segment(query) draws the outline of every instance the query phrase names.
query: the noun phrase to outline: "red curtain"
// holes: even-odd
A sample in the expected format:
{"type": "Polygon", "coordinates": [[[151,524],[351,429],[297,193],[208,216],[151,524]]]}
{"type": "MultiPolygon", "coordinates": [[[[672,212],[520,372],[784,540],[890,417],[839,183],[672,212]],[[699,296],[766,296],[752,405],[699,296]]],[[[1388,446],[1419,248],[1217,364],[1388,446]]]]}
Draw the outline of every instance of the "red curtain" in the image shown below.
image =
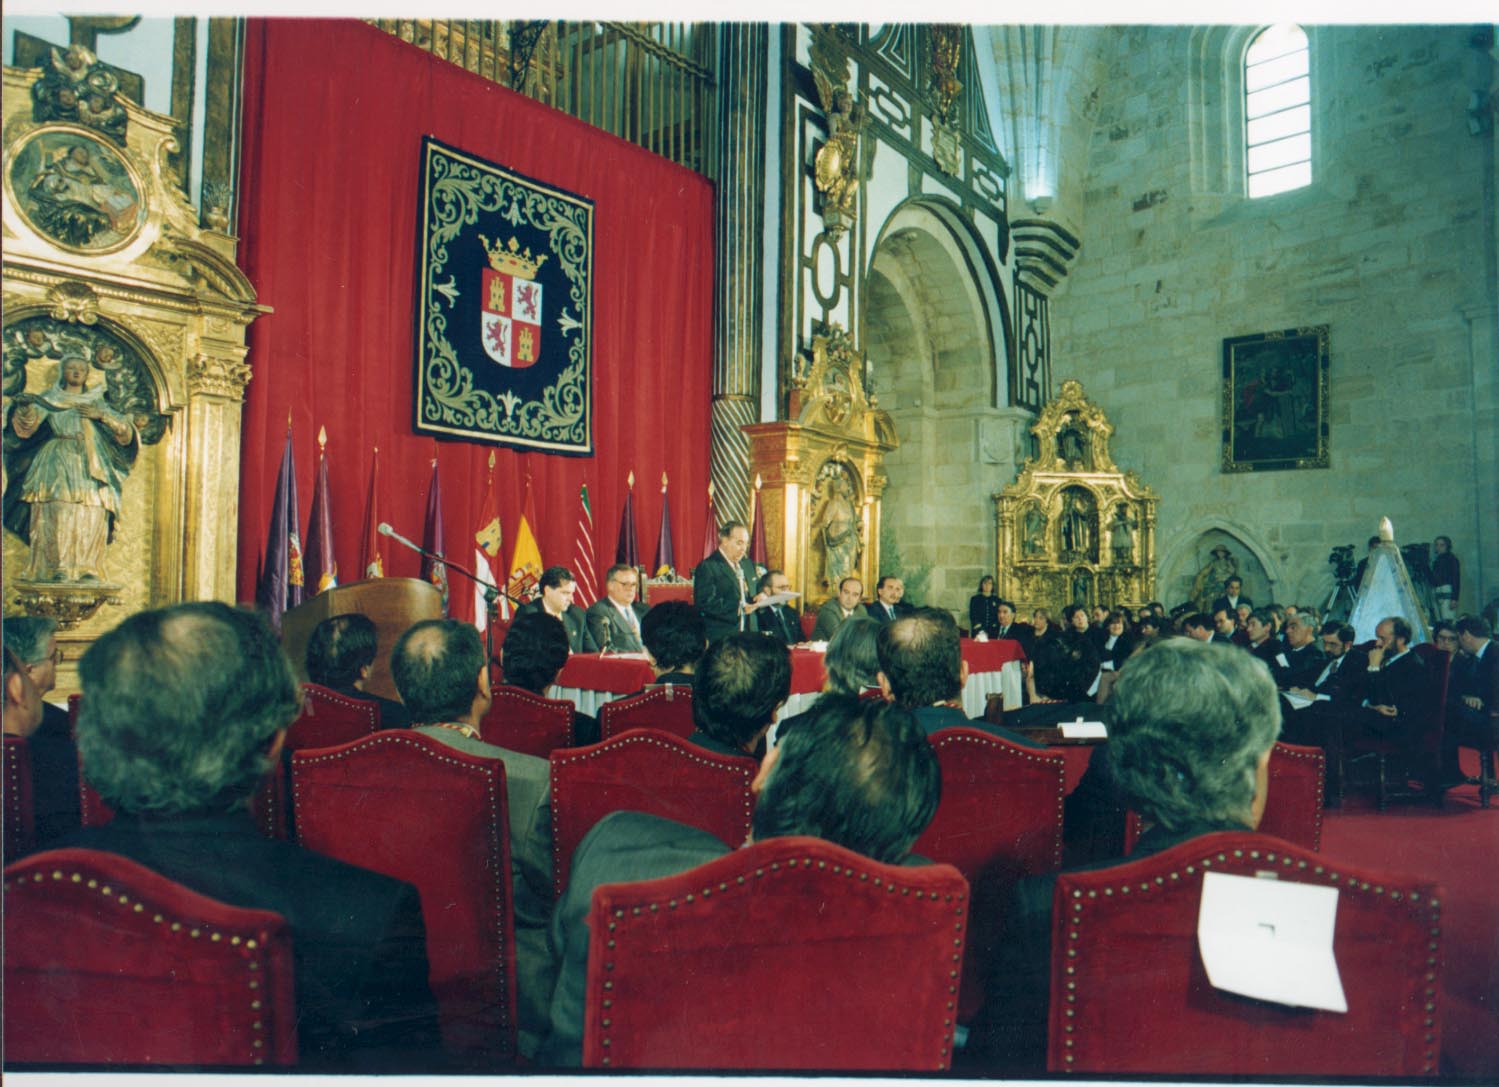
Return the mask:
{"type": "MultiPolygon", "coordinates": [[[[713,321],[713,188],[703,177],[352,20],[250,20],[247,34],[240,254],[261,303],[276,310],[251,325],[249,361],[253,368],[243,420],[238,585],[241,600],[252,599],[288,416],[294,429],[301,494],[311,494],[319,426],[326,426],[336,554],[342,583],[356,580],[372,447],[381,449],[381,516],[408,537],[419,539],[434,455],[441,465],[449,558],[470,564],[491,449],[498,449],[494,477],[507,567],[528,473],[533,482],[543,562],[567,564],[573,556],[579,486],[588,484],[599,539],[613,539],[632,468],[638,480],[671,479],[674,531],[680,539],[698,539],[706,526],[713,321]],[[412,433],[415,239],[421,135],[427,135],[595,201],[593,388],[595,457],[564,457],[420,437],[412,433]]],[[[387,576],[418,576],[419,556],[391,543],[387,576]]],[[[657,524],[661,490],[645,485],[636,494],[640,524],[657,524]]]]}

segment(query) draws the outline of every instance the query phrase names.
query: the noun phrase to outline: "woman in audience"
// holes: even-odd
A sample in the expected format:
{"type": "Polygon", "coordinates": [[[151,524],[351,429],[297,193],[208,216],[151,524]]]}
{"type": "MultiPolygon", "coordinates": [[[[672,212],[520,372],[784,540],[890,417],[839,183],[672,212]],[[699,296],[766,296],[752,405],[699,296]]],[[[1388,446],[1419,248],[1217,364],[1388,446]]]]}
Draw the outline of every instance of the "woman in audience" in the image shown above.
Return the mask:
{"type": "MultiPolygon", "coordinates": [[[[1110,738],[1093,759],[1120,805],[1138,812],[1147,827],[1128,860],[1155,854],[1198,836],[1219,831],[1257,829],[1268,790],[1268,763],[1281,721],[1275,684],[1263,662],[1230,647],[1184,639],[1168,639],[1140,653],[1125,666],[1114,692],[1110,738]]],[[[1054,873],[1021,881],[1006,919],[986,1004],[973,1025],[966,1052],[954,1071],[1031,1075],[1044,1071],[1048,1018],[1054,873]]]]}
{"type": "Polygon", "coordinates": [[[1038,608],[1033,612],[1032,625],[1034,639],[1038,642],[1045,638],[1056,637],[1057,629],[1052,623],[1047,609],[1038,608]]]}
{"type": "Polygon", "coordinates": [[[970,599],[969,607],[970,629],[970,636],[977,637],[981,631],[990,638],[997,637],[999,632],[998,609],[999,599],[996,594],[995,580],[992,576],[984,575],[978,586],[978,590],[970,599]]]}
{"type": "Polygon", "coordinates": [[[1099,648],[1100,666],[1104,671],[1117,671],[1129,657],[1134,639],[1126,630],[1127,622],[1126,616],[1119,610],[1108,613],[1103,627],[1104,635],[1099,648]]]}

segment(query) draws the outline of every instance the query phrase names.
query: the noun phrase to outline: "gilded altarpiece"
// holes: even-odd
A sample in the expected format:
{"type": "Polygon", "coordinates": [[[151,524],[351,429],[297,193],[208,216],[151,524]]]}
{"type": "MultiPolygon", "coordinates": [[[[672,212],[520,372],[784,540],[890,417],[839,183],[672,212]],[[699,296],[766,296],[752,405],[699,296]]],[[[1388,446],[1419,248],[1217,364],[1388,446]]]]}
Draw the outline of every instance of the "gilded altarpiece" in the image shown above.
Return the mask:
{"type": "Polygon", "coordinates": [[[65,657],[58,688],[65,693],[76,681],[76,660],[88,643],[134,610],[184,600],[234,600],[242,403],[251,372],[246,360],[245,328],[262,312],[252,287],[235,265],[236,242],[221,211],[204,226],[182,192],[173,157],[179,152],[174,118],[145,111],[120,93],[116,73],[76,44],[53,53],[40,69],[4,69],[3,158],[3,424],[5,459],[4,605],[7,611],[55,616],[65,657]]]}
{"type": "Polygon", "coordinates": [[[899,444],[892,422],[863,384],[865,361],[841,329],[823,328],[813,337],[810,358],[799,356],[791,387],[789,421],[755,424],[742,428],[750,443],[751,472],[762,477],[761,497],[769,562],[787,572],[793,588],[803,594],[803,611],[814,610],[835,593],[842,578],[857,575],[869,590],[878,574],[881,500],[887,481],[883,468],[885,456],[899,444]]]}
{"type": "Polygon", "coordinates": [[[1154,599],[1156,592],[1156,495],[1133,471],[1121,472],[1110,456],[1109,445],[1114,429],[1102,409],[1087,399],[1078,380],[1064,381],[1060,396],[1046,404],[1033,427],[1034,451],[1015,481],[994,496],[997,518],[998,594],[1014,601],[1023,616],[1038,608],[1048,608],[1055,622],[1067,604],[1137,607],[1154,599]]]}

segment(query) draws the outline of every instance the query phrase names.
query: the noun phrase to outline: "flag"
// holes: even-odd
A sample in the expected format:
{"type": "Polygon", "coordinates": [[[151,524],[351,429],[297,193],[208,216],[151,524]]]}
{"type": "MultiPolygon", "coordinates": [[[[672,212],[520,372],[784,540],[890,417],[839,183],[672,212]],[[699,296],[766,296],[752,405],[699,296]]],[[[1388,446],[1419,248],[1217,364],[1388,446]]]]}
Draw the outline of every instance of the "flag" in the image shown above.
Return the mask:
{"type": "Polygon", "coordinates": [[[530,600],[535,596],[542,569],[542,561],[532,526],[536,523],[533,497],[528,476],[521,519],[518,527],[505,592],[514,600],[530,600]]]}
{"type": "MultiPolygon", "coordinates": [[[[493,480],[492,475],[494,456],[490,453],[490,470],[479,517],[479,528],[474,535],[475,544],[474,569],[480,580],[492,588],[498,586],[502,540],[502,527],[493,494],[493,480]]],[[[488,612],[483,585],[476,585],[473,601],[475,624],[481,632],[487,628],[488,612]]],[[[508,599],[501,593],[497,602],[501,619],[509,621],[508,599]]]]}
{"type": "Polygon", "coordinates": [[[653,566],[656,576],[660,576],[664,571],[675,572],[674,548],[671,529],[666,474],[662,475],[662,512],[657,544],[653,566]]]}
{"type": "Polygon", "coordinates": [[[633,506],[633,488],[634,476],[632,471],[628,477],[628,490],[622,514],[614,560],[616,564],[623,564],[638,569],[639,563],[639,554],[633,506]]]}
{"type": "Polygon", "coordinates": [[[710,556],[718,549],[719,543],[718,532],[719,528],[718,515],[715,506],[713,483],[708,484],[708,499],[707,520],[702,554],[701,558],[706,558],[710,556]]]}
{"type": "Polygon", "coordinates": [[[446,564],[439,560],[445,553],[442,519],[441,496],[437,458],[432,459],[432,473],[425,515],[422,547],[440,557],[436,560],[422,556],[421,577],[431,582],[441,593],[444,617],[448,613],[449,591],[446,564]]]}
{"type": "Polygon", "coordinates": [[[369,490],[366,509],[366,525],[360,562],[360,567],[364,578],[377,578],[384,577],[383,545],[382,538],[378,533],[379,520],[377,506],[379,490],[378,479],[378,447],[374,447],[369,490]]]}
{"type": "Polygon", "coordinates": [[[587,484],[580,486],[580,509],[573,570],[576,580],[575,604],[586,609],[596,600],[598,591],[594,557],[594,546],[592,538],[593,522],[587,484]]]}
{"type": "Polygon", "coordinates": [[[768,569],[768,563],[763,514],[760,499],[760,477],[756,476],[756,485],[751,497],[753,511],[750,537],[749,558],[762,570],[768,569]]]}
{"type": "Polygon", "coordinates": [[[301,546],[297,526],[297,492],[290,422],[277,479],[260,582],[257,588],[256,600],[268,613],[272,627],[279,632],[282,613],[301,603],[304,583],[301,546]]]}
{"type": "Polygon", "coordinates": [[[306,582],[315,594],[337,586],[337,564],[333,544],[332,521],[326,458],[326,429],[319,428],[319,464],[307,534],[306,582]]]}

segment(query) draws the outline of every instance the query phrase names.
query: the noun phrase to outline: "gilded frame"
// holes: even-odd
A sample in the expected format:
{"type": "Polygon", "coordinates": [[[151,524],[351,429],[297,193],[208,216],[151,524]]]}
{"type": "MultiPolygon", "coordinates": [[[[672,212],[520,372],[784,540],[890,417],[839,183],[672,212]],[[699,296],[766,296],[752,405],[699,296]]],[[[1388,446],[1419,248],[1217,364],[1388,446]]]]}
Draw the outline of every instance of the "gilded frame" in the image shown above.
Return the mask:
{"type": "Polygon", "coordinates": [[[1222,469],[1224,473],[1329,468],[1329,325],[1289,329],[1223,339],[1222,432],[1222,469]]]}

